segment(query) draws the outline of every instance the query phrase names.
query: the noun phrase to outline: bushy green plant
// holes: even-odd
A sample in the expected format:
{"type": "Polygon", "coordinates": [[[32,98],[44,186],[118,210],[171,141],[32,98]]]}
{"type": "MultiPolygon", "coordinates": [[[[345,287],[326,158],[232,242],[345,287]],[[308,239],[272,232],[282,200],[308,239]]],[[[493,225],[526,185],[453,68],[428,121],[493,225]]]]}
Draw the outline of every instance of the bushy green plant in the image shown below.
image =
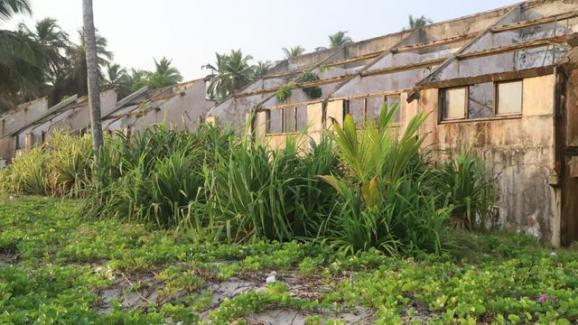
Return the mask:
{"type": "Polygon", "coordinates": [[[41,147],[35,147],[29,150],[21,152],[14,158],[10,166],[4,170],[2,180],[6,184],[2,186],[10,192],[20,194],[43,195],[48,194],[48,171],[47,164],[49,160],[48,154],[41,147]]]}
{"type": "MultiPolygon", "coordinates": [[[[298,83],[305,83],[314,82],[320,80],[319,75],[311,71],[308,70],[301,73],[297,80],[298,83]]],[[[303,87],[302,89],[305,93],[310,99],[315,99],[321,97],[322,93],[322,89],[321,88],[317,86],[312,86],[314,87],[303,87]]]]}
{"type": "Polygon", "coordinates": [[[462,150],[456,157],[443,163],[440,169],[440,177],[438,186],[440,186],[446,194],[446,204],[453,206],[452,216],[456,225],[468,229],[474,229],[487,226],[495,201],[496,191],[494,182],[483,162],[475,154],[472,150],[462,150]]]}
{"type": "Polygon", "coordinates": [[[286,101],[291,97],[293,88],[295,88],[295,84],[292,82],[290,82],[283,85],[278,88],[275,95],[277,100],[282,103],[286,101]]]}
{"type": "Polygon", "coordinates": [[[418,130],[426,116],[420,113],[410,121],[404,133],[399,138],[392,130],[391,126],[398,106],[388,108],[385,104],[380,114],[377,124],[370,122],[363,132],[358,132],[352,117],[347,115],[342,126],[334,124],[334,139],[337,145],[339,155],[350,177],[345,178],[330,175],[322,177],[337,190],[343,201],[340,211],[334,217],[327,220],[326,228],[327,236],[344,249],[350,251],[365,250],[374,247],[385,250],[398,251],[428,250],[440,253],[441,247],[441,238],[450,210],[436,207],[436,193],[429,192],[427,184],[430,169],[415,169],[415,160],[420,157],[419,151],[422,140],[418,135],[418,130]]]}
{"type": "Polygon", "coordinates": [[[311,149],[302,156],[295,142],[290,140],[285,148],[276,151],[261,145],[252,145],[246,141],[230,149],[230,155],[222,158],[207,178],[210,182],[211,200],[211,218],[221,219],[229,241],[242,241],[252,238],[264,238],[274,240],[289,240],[295,238],[311,238],[316,236],[321,220],[332,211],[335,200],[334,192],[316,176],[318,175],[337,172],[338,162],[327,139],[326,139],[319,144],[311,144],[311,149]]]}

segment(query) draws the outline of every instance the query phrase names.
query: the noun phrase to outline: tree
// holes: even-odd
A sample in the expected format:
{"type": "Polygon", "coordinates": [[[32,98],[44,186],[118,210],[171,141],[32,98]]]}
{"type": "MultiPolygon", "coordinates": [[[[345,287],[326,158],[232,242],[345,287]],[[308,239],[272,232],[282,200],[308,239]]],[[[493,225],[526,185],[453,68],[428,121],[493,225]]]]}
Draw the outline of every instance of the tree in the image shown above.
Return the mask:
{"type": "MultiPolygon", "coordinates": [[[[86,38],[83,36],[84,30],[79,31],[80,40],[80,44],[69,47],[67,55],[68,59],[70,62],[66,78],[65,86],[67,95],[73,94],[84,95],[88,93],[87,74],[87,58],[86,47],[87,49],[86,38]]],[[[102,77],[101,68],[106,66],[113,57],[113,53],[106,49],[107,45],[107,39],[97,34],[95,29],[95,43],[97,74],[99,81],[102,77]]]]}
{"type": "Polygon", "coordinates": [[[352,37],[347,36],[348,31],[338,31],[338,32],[334,34],[329,36],[330,43],[330,47],[333,48],[338,48],[346,44],[352,43],[353,42],[351,38],[352,37]]]}
{"type": "Polygon", "coordinates": [[[434,22],[430,19],[422,15],[422,16],[414,18],[411,14],[409,17],[409,29],[412,30],[416,29],[420,29],[424,27],[429,24],[430,24],[434,22]]]}
{"type": "Polygon", "coordinates": [[[36,23],[33,29],[28,28],[24,23],[19,24],[19,31],[35,41],[40,47],[46,64],[44,73],[45,81],[50,85],[54,85],[65,77],[65,71],[68,65],[68,61],[65,55],[71,45],[68,34],[62,30],[55,19],[51,18],[44,18],[36,23]]]}
{"type": "Polygon", "coordinates": [[[285,55],[286,59],[289,59],[297,57],[301,55],[306,51],[305,48],[304,48],[300,46],[294,46],[296,47],[288,48],[283,48],[283,51],[285,55]]]}
{"type": "Polygon", "coordinates": [[[87,82],[88,88],[89,106],[91,114],[91,120],[93,144],[96,156],[98,156],[102,146],[103,146],[103,139],[101,121],[99,81],[99,72],[96,33],[94,28],[93,15],[92,0],[83,0],[83,10],[84,32],[87,72],[87,82]]]}
{"type": "Polygon", "coordinates": [[[155,67],[155,71],[148,76],[148,85],[152,88],[160,88],[174,85],[182,81],[182,77],[179,71],[175,68],[171,66],[172,61],[164,57],[158,61],[154,58],[155,67]]]}
{"type": "MultiPolygon", "coordinates": [[[[0,111],[15,107],[17,103],[25,99],[39,94],[43,84],[43,71],[45,63],[40,46],[26,35],[20,31],[16,32],[0,29],[0,111]]],[[[21,13],[30,15],[31,11],[28,0],[0,0],[0,21],[8,21],[15,14],[21,13]]]]}
{"type": "Polygon", "coordinates": [[[207,93],[211,100],[222,100],[231,95],[238,90],[246,85],[254,79],[255,69],[250,63],[252,56],[243,54],[241,50],[232,50],[229,55],[216,53],[216,65],[208,64],[202,67],[208,70],[212,73],[206,77],[209,82],[207,93]]]}
{"type": "Polygon", "coordinates": [[[263,61],[259,61],[253,68],[254,72],[254,78],[260,78],[264,77],[271,68],[272,64],[268,61],[264,62],[263,61]]]}
{"type": "Polygon", "coordinates": [[[148,85],[149,76],[153,73],[149,71],[139,69],[135,69],[133,68],[130,73],[128,77],[131,90],[135,91],[147,85],[148,85]]]}
{"type": "Polygon", "coordinates": [[[117,64],[107,64],[106,74],[105,74],[102,89],[115,89],[119,97],[124,97],[130,93],[131,87],[131,80],[124,68],[117,64]]]}

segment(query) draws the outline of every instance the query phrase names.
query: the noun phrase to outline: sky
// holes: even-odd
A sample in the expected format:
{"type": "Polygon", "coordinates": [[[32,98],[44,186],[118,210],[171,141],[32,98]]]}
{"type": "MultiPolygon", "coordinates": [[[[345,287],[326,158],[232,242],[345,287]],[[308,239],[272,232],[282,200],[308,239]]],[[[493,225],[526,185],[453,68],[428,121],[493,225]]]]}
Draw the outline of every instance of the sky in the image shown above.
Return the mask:
{"type": "MultiPolygon", "coordinates": [[[[519,0],[328,0],[164,0],[160,1],[144,0],[93,0],[95,24],[99,31],[108,41],[108,49],[114,53],[114,62],[126,67],[151,70],[154,66],[153,58],[169,57],[187,80],[200,78],[208,73],[200,67],[215,60],[215,52],[228,52],[232,49],[242,49],[243,53],[252,55],[255,61],[273,61],[283,59],[282,47],[303,46],[309,52],[320,46],[327,46],[329,35],[339,31],[347,31],[354,41],[376,37],[401,30],[407,23],[409,15],[419,16],[423,15],[437,22],[517,3],[519,0]]],[[[7,27],[13,29],[18,21],[30,24],[45,17],[56,18],[63,29],[77,41],[77,30],[82,26],[82,0],[31,0],[33,17],[16,17],[7,27]]]]}

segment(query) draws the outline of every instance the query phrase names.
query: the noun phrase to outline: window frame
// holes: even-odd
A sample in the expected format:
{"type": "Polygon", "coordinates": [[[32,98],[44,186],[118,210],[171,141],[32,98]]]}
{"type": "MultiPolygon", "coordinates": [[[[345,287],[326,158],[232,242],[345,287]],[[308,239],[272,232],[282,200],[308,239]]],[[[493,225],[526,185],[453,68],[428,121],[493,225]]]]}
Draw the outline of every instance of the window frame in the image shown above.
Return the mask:
{"type": "Polygon", "coordinates": [[[469,114],[468,110],[469,104],[469,89],[470,85],[462,85],[464,86],[459,86],[444,88],[439,89],[438,107],[442,107],[439,110],[439,120],[442,122],[464,121],[469,120],[468,116],[469,114]],[[459,89],[464,89],[464,98],[463,117],[455,118],[448,118],[444,117],[446,110],[447,112],[446,102],[447,92],[451,90],[456,90],[459,89]]]}
{"type": "Polygon", "coordinates": [[[524,84],[523,79],[512,79],[514,80],[498,81],[494,82],[494,117],[510,117],[521,116],[523,112],[524,98],[524,84]],[[520,111],[515,113],[499,113],[499,87],[501,84],[514,83],[518,82],[520,83],[520,111]]]}
{"type": "Polygon", "coordinates": [[[469,91],[470,87],[480,83],[456,86],[438,89],[438,124],[482,121],[491,120],[510,119],[521,118],[523,115],[524,93],[524,78],[518,79],[491,81],[493,84],[493,98],[494,102],[493,111],[493,116],[489,117],[471,118],[469,112],[469,97],[470,99],[469,91]],[[499,114],[499,84],[513,83],[516,82],[521,82],[521,107],[519,113],[507,113],[499,114]],[[445,108],[445,95],[448,90],[457,89],[461,88],[466,88],[465,96],[464,117],[460,118],[444,118],[445,108]]]}

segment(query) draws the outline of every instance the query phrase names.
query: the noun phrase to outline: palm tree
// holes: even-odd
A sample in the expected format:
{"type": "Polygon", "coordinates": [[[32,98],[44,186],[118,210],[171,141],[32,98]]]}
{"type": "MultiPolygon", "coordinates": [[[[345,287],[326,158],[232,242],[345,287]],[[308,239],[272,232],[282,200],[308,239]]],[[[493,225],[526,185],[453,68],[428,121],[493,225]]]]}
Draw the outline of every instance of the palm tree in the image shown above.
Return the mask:
{"type": "Polygon", "coordinates": [[[0,0],[0,19],[5,21],[10,19],[15,14],[21,13],[26,14],[31,14],[31,8],[28,0],[0,0]]]}
{"type": "Polygon", "coordinates": [[[329,35],[330,45],[331,48],[338,48],[346,44],[352,43],[353,42],[351,38],[352,37],[347,36],[348,31],[339,31],[333,35],[329,35]]]}
{"type": "Polygon", "coordinates": [[[69,35],[61,29],[56,20],[51,18],[46,18],[37,22],[32,30],[22,23],[19,26],[19,31],[32,39],[40,46],[46,62],[46,70],[44,71],[45,81],[52,85],[63,78],[65,74],[65,70],[68,65],[67,59],[65,55],[71,44],[69,40],[69,35]]]}
{"type": "Polygon", "coordinates": [[[117,64],[108,64],[107,67],[105,77],[104,75],[103,89],[115,89],[119,97],[125,97],[130,92],[131,86],[131,81],[129,76],[124,68],[117,64]]]}
{"type": "Polygon", "coordinates": [[[216,53],[216,57],[217,61],[215,65],[209,64],[202,67],[208,70],[212,73],[206,77],[209,82],[207,93],[211,100],[222,100],[231,95],[237,90],[243,87],[253,80],[255,71],[249,62],[253,58],[250,55],[244,56],[241,50],[232,50],[229,55],[216,53]]]}
{"type": "Polygon", "coordinates": [[[254,78],[260,78],[264,77],[271,68],[272,64],[268,61],[264,62],[263,61],[260,61],[253,67],[254,71],[254,78]]]}
{"type": "Polygon", "coordinates": [[[139,69],[135,69],[133,68],[128,76],[128,82],[132,91],[135,91],[147,85],[148,85],[149,77],[152,73],[149,71],[139,69]]]}
{"type": "Polygon", "coordinates": [[[429,24],[433,23],[434,22],[430,19],[422,15],[422,16],[414,18],[411,14],[409,17],[409,29],[412,30],[416,29],[420,29],[424,27],[429,24]]]}
{"type": "Polygon", "coordinates": [[[287,59],[291,59],[297,57],[301,55],[306,51],[305,48],[304,48],[300,46],[294,46],[296,47],[288,48],[283,48],[283,51],[287,59]]]}
{"type": "MultiPolygon", "coordinates": [[[[66,83],[69,88],[66,89],[66,95],[75,94],[83,95],[87,94],[87,65],[85,47],[86,49],[86,41],[82,30],[79,31],[80,41],[80,45],[74,45],[68,48],[67,56],[70,61],[70,66],[67,72],[66,83]]],[[[106,49],[107,43],[107,39],[97,34],[95,34],[96,59],[97,67],[97,76],[102,80],[101,68],[107,65],[113,57],[113,53],[106,49]]]]}
{"type": "Polygon", "coordinates": [[[158,61],[154,58],[155,67],[155,71],[150,75],[148,79],[148,83],[151,88],[160,88],[174,85],[182,81],[182,77],[180,73],[176,68],[171,66],[172,60],[163,57],[158,61]]]}
{"type": "Polygon", "coordinates": [[[99,84],[99,70],[96,33],[93,20],[93,13],[92,0],[83,0],[83,14],[85,47],[87,72],[87,81],[89,102],[89,106],[91,114],[91,129],[95,154],[98,156],[102,146],[103,146],[103,139],[101,121],[100,99],[99,84]]]}
{"type": "MultiPolygon", "coordinates": [[[[38,94],[42,88],[43,80],[42,72],[44,67],[44,60],[40,46],[25,34],[21,32],[16,32],[0,29],[0,111],[8,109],[15,106],[21,100],[38,94]]],[[[0,0],[0,21],[8,21],[16,13],[31,14],[30,6],[28,0],[0,0]]]]}

